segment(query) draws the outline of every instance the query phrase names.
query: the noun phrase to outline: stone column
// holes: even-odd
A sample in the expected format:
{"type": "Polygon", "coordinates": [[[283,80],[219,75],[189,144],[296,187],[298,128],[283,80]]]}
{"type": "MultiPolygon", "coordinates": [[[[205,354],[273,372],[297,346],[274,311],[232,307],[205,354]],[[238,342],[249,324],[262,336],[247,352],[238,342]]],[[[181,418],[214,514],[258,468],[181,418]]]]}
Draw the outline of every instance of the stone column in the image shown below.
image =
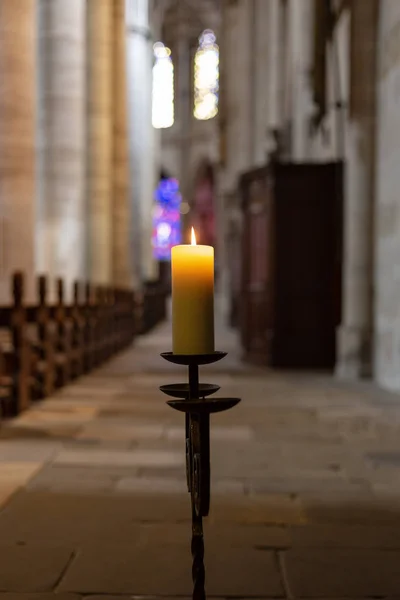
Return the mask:
{"type": "Polygon", "coordinates": [[[113,140],[113,208],[112,231],[112,267],[114,284],[123,287],[131,287],[133,280],[132,258],[133,252],[130,235],[132,224],[129,188],[127,118],[126,47],[125,30],[125,0],[114,0],[113,27],[114,31],[113,68],[113,91],[114,95],[113,110],[114,133],[113,140]]]}
{"type": "Polygon", "coordinates": [[[400,270],[399,266],[400,246],[400,206],[398,186],[399,178],[400,124],[400,113],[399,109],[400,93],[400,3],[392,0],[382,0],[379,4],[378,46],[379,50],[377,92],[377,117],[376,188],[375,237],[375,288],[374,377],[379,385],[396,392],[400,391],[400,270]]]}
{"type": "Polygon", "coordinates": [[[34,81],[36,67],[34,34],[35,18],[33,0],[16,0],[12,2],[0,0],[0,77],[1,83],[0,106],[0,290],[0,302],[9,301],[10,277],[15,270],[22,270],[28,278],[28,294],[32,293],[32,277],[34,270],[35,182],[34,171],[34,114],[35,110],[34,81]]]}
{"type": "Polygon", "coordinates": [[[37,267],[53,277],[58,276],[65,279],[69,291],[73,280],[87,278],[87,254],[86,249],[87,229],[86,180],[86,70],[85,66],[86,46],[86,0],[38,0],[39,64],[38,98],[39,102],[38,145],[38,190],[37,267]]]}
{"type": "Polygon", "coordinates": [[[112,221],[113,161],[113,68],[113,0],[87,0],[87,163],[87,189],[89,224],[88,260],[90,280],[106,285],[111,282],[112,255],[111,250],[112,221]]]}
{"type": "Polygon", "coordinates": [[[153,132],[151,119],[152,93],[152,43],[149,25],[149,11],[148,0],[128,0],[127,27],[127,58],[129,113],[129,138],[130,172],[132,181],[131,198],[134,220],[132,228],[133,242],[135,246],[135,270],[139,281],[151,278],[153,271],[153,265],[151,241],[153,196],[155,185],[154,169],[153,132]]]}
{"type": "Polygon", "coordinates": [[[375,138],[376,51],[377,0],[353,0],[351,18],[351,72],[349,117],[347,129],[344,216],[344,249],[342,311],[342,323],[338,332],[338,348],[337,375],[348,378],[357,378],[370,375],[372,358],[373,296],[373,245],[375,138]]]}
{"type": "Polygon", "coordinates": [[[284,109],[284,98],[283,87],[284,73],[282,69],[284,65],[284,56],[285,50],[283,47],[284,33],[282,30],[282,11],[281,0],[269,0],[269,14],[268,35],[269,43],[267,59],[269,84],[268,123],[269,129],[278,129],[283,125],[284,109]]]}
{"type": "Polygon", "coordinates": [[[254,73],[255,71],[254,91],[255,107],[253,120],[254,132],[254,165],[264,165],[266,161],[267,139],[267,121],[269,94],[269,59],[269,36],[264,33],[268,29],[271,4],[262,0],[256,0],[255,7],[253,41],[254,52],[252,59],[255,63],[254,73]]]}
{"type": "Polygon", "coordinates": [[[309,121],[313,108],[310,80],[312,49],[312,32],[313,0],[303,0],[299,3],[294,0],[289,0],[289,38],[291,42],[290,53],[290,71],[289,76],[291,80],[291,104],[290,111],[292,118],[292,157],[295,162],[307,161],[308,153],[309,131],[309,121]]]}
{"type": "Polygon", "coordinates": [[[188,29],[188,24],[184,22],[181,16],[179,24],[179,35],[177,45],[177,52],[176,87],[178,91],[177,96],[177,108],[179,111],[179,119],[181,144],[180,157],[180,167],[181,179],[180,184],[183,201],[188,202],[190,197],[190,183],[189,178],[190,152],[191,140],[190,136],[192,115],[191,114],[191,92],[190,88],[191,82],[191,54],[190,33],[188,29]]]}

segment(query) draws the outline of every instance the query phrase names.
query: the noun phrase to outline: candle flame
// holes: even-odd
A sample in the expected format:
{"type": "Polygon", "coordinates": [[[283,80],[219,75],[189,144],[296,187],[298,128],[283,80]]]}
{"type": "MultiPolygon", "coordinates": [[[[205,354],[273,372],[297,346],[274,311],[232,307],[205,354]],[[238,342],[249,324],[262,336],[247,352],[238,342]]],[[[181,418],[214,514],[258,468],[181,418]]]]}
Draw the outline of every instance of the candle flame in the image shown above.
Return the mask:
{"type": "Polygon", "coordinates": [[[196,242],[196,238],[194,229],[192,226],[191,231],[191,245],[195,246],[196,244],[197,246],[196,242]]]}

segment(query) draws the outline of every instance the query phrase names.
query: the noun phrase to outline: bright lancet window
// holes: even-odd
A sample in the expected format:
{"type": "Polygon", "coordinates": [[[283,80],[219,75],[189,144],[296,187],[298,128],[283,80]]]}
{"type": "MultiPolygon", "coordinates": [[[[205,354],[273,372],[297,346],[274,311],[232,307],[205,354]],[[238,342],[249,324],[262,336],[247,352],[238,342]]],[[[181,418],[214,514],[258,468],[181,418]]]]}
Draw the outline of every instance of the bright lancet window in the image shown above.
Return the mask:
{"type": "Polygon", "coordinates": [[[153,127],[158,129],[171,127],[174,122],[174,67],[172,62],[170,49],[164,46],[160,41],[153,45],[155,60],[153,71],[152,108],[152,121],[153,127]]]}
{"type": "Polygon", "coordinates": [[[196,119],[205,120],[215,117],[218,111],[219,68],[219,48],[216,42],[215,34],[210,30],[205,30],[199,38],[199,46],[195,56],[194,65],[194,115],[196,119]]]}

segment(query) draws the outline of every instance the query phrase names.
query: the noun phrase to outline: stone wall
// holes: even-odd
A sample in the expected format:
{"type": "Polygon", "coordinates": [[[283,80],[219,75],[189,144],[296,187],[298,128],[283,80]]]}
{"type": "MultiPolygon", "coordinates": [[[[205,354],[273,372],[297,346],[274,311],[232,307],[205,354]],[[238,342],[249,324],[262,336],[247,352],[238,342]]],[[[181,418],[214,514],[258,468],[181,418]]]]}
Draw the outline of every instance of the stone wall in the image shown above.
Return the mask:
{"type": "Polygon", "coordinates": [[[400,220],[399,174],[400,154],[400,3],[396,0],[382,0],[380,4],[378,80],[378,144],[376,164],[377,168],[376,192],[377,196],[375,237],[376,241],[375,273],[375,371],[378,382],[388,388],[400,391],[400,220]]]}

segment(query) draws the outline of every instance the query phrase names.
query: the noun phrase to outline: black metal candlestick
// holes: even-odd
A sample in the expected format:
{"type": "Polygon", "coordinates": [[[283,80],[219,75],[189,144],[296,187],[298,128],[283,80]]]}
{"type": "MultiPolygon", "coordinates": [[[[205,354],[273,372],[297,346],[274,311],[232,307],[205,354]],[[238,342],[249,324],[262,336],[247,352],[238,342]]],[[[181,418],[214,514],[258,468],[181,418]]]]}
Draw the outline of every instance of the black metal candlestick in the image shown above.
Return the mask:
{"type": "Polygon", "coordinates": [[[204,559],[203,518],[208,516],[210,504],[210,414],[228,410],[240,402],[240,398],[211,398],[210,396],[220,389],[216,384],[199,384],[199,366],[217,362],[227,355],[223,352],[215,352],[210,354],[192,355],[180,355],[167,352],[160,355],[171,363],[188,366],[188,373],[189,383],[165,385],[160,386],[160,390],[166,394],[175,398],[167,402],[171,407],[185,413],[185,429],[186,471],[188,491],[191,495],[192,515],[192,536],[191,549],[193,561],[192,568],[193,590],[193,600],[206,600],[204,559]]]}

